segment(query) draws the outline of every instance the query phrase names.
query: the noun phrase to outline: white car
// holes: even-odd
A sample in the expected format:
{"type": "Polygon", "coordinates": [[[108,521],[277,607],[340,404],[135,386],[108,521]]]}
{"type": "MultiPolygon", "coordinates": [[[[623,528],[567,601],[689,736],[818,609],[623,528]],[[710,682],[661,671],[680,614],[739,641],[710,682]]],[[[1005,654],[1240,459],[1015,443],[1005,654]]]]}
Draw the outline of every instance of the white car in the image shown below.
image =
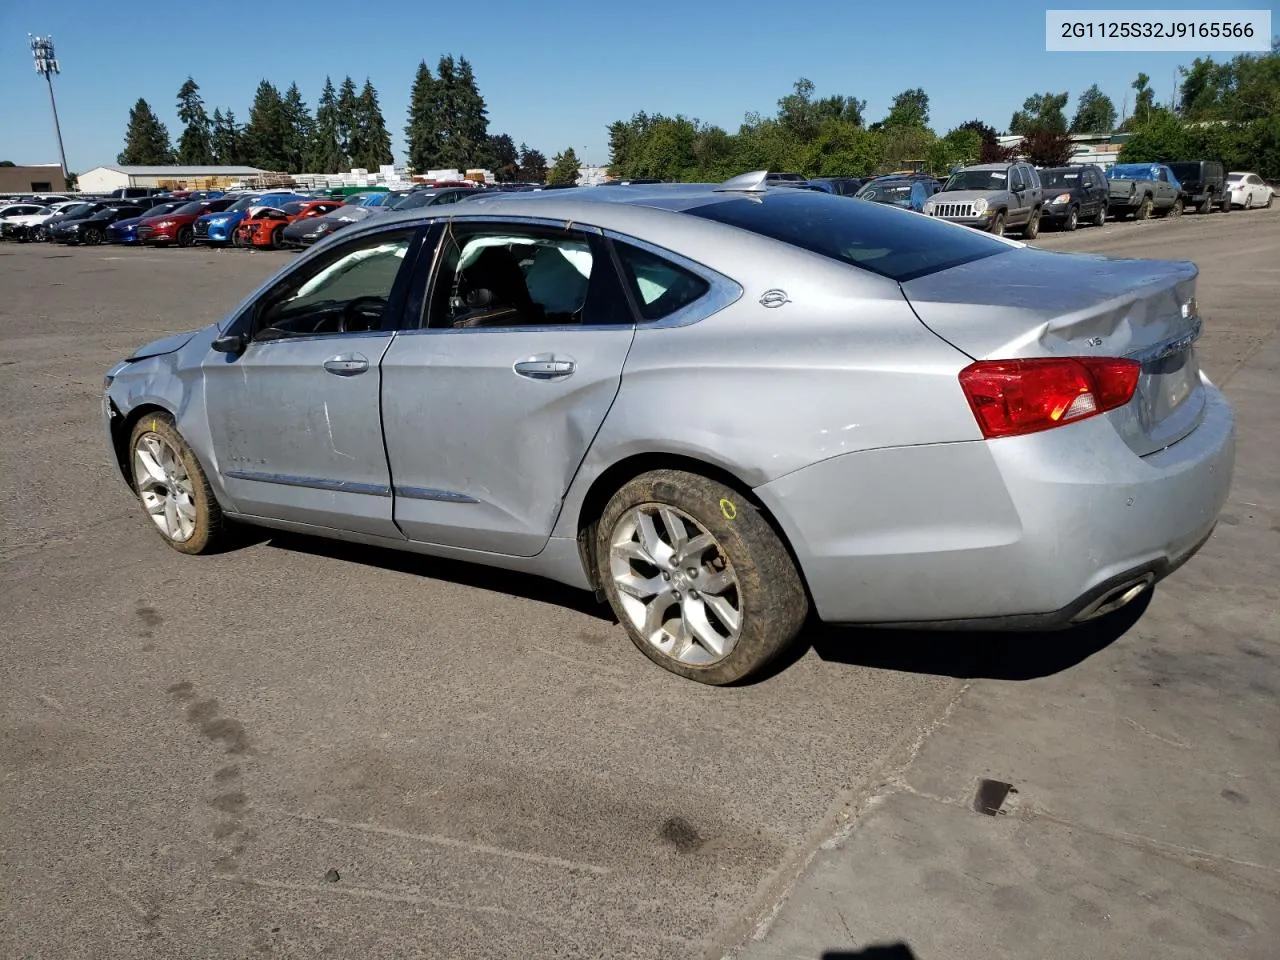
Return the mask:
{"type": "Polygon", "coordinates": [[[1271,207],[1275,191],[1255,173],[1247,172],[1230,172],[1226,178],[1232,206],[1247,209],[1255,207],[1271,207]]]}
{"type": "Polygon", "coordinates": [[[48,206],[32,203],[13,203],[0,206],[0,222],[6,222],[14,218],[44,213],[49,210],[48,206]]]}
{"type": "Polygon", "coordinates": [[[6,214],[0,208],[0,223],[28,228],[37,226],[44,223],[65,209],[75,206],[83,202],[75,200],[64,200],[44,206],[29,204],[13,205],[31,209],[29,212],[13,215],[6,214]]]}

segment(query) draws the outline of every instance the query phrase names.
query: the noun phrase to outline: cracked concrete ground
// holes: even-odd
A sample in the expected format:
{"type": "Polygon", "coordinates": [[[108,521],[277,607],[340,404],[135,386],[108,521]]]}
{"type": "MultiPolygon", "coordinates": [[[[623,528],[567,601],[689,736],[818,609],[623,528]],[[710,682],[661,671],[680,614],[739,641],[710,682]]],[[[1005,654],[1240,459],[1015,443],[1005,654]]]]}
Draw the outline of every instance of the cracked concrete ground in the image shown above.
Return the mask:
{"type": "Polygon", "coordinates": [[[97,419],[102,372],[136,344],[215,319],[280,264],[282,255],[0,245],[0,840],[0,957],[8,958],[481,957],[815,957],[902,943],[887,958],[1275,956],[1277,791],[1276,462],[1276,212],[1085,229],[1044,246],[1197,259],[1208,326],[1200,357],[1238,405],[1242,438],[1232,504],[1206,550],[1129,616],[1068,635],[997,637],[815,629],[781,672],[751,687],[713,691],[655,669],[588,598],[527,578],[302,538],[271,537],[220,557],[183,558],[162,546],[114,474],[97,419]],[[969,805],[982,776],[1014,784],[1002,816],[978,816],[969,805]]]}

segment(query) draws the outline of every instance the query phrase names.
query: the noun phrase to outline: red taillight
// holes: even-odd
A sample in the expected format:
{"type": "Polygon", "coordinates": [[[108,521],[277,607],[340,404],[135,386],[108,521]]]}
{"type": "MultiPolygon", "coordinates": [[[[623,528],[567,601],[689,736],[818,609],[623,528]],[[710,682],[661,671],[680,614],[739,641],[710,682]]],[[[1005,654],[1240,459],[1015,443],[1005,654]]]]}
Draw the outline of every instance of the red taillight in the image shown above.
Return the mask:
{"type": "Polygon", "coordinates": [[[959,380],[984,436],[990,438],[1013,436],[1041,431],[1089,417],[1124,405],[1133,397],[1141,367],[1136,361],[1120,358],[1044,358],[1020,360],[982,361],[971,364],[960,372],[959,380]]]}

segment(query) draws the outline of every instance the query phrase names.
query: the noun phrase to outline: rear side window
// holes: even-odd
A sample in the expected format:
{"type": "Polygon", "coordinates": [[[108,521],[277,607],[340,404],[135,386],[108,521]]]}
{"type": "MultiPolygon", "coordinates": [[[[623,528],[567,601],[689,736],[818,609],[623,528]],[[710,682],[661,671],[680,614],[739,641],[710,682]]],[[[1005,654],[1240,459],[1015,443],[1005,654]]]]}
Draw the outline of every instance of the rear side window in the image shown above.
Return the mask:
{"type": "Polygon", "coordinates": [[[872,272],[900,283],[1011,250],[1006,243],[980,232],[943,223],[928,217],[881,204],[852,204],[843,198],[806,191],[775,191],[758,198],[736,197],[687,209],[686,213],[749,231],[872,272]]]}
{"type": "Polygon", "coordinates": [[[625,280],[631,291],[642,319],[646,321],[660,320],[695,302],[708,292],[710,285],[705,279],[661,257],[629,244],[615,241],[614,245],[622,265],[625,280]]]}

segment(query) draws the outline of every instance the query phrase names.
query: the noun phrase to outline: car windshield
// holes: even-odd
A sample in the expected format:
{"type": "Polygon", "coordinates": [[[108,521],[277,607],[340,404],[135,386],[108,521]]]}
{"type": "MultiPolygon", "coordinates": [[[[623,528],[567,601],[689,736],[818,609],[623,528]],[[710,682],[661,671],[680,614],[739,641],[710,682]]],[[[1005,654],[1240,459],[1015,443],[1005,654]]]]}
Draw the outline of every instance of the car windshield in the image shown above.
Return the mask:
{"type": "Polygon", "coordinates": [[[88,203],[80,203],[73,206],[63,209],[60,213],[69,219],[78,216],[87,216],[93,212],[98,208],[96,204],[88,203]]]}
{"type": "Polygon", "coordinates": [[[285,214],[292,216],[299,214],[302,210],[306,201],[292,201],[284,204],[281,208],[285,214]]]}
{"type": "Polygon", "coordinates": [[[226,208],[225,212],[240,212],[246,210],[250,207],[258,204],[261,198],[258,196],[248,196],[241,198],[226,208]]]}
{"type": "Polygon", "coordinates": [[[910,181],[887,181],[868,184],[856,193],[856,197],[882,203],[906,203],[910,201],[912,185],[910,181]]]}
{"type": "Polygon", "coordinates": [[[1008,172],[1004,170],[963,170],[953,174],[948,180],[943,188],[944,192],[972,190],[973,191],[998,191],[1007,189],[1008,183],[1008,172]]]}
{"type": "Polygon", "coordinates": [[[1080,171],[1041,171],[1041,179],[1044,187],[1048,188],[1071,189],[1080,186],[1080,171]]]}
{"type": "Polygon", "coordinates": [[[412,209],[432,204],[438,194],[432,191],[418,191],[403,197],[390,208],[398,211],[412,209]]]}
{"type": "Polygon", "coordinates": [[[820,192],[780,190],[761,197],[719,200],[685,211],[690,214],[743,229],[902,282],[1011,250],[1006,243],[976,231],[958,230],[947,224],[887,206],[850,203],[847,199],[820,192]]]}
{"type": "Polygon", "coordinates": [[[198,214],[207,210],[207,202],[203,201],[192,201],[184,204],[175,209],[173,213],[181,215],[192,214],[198,214]]]}

